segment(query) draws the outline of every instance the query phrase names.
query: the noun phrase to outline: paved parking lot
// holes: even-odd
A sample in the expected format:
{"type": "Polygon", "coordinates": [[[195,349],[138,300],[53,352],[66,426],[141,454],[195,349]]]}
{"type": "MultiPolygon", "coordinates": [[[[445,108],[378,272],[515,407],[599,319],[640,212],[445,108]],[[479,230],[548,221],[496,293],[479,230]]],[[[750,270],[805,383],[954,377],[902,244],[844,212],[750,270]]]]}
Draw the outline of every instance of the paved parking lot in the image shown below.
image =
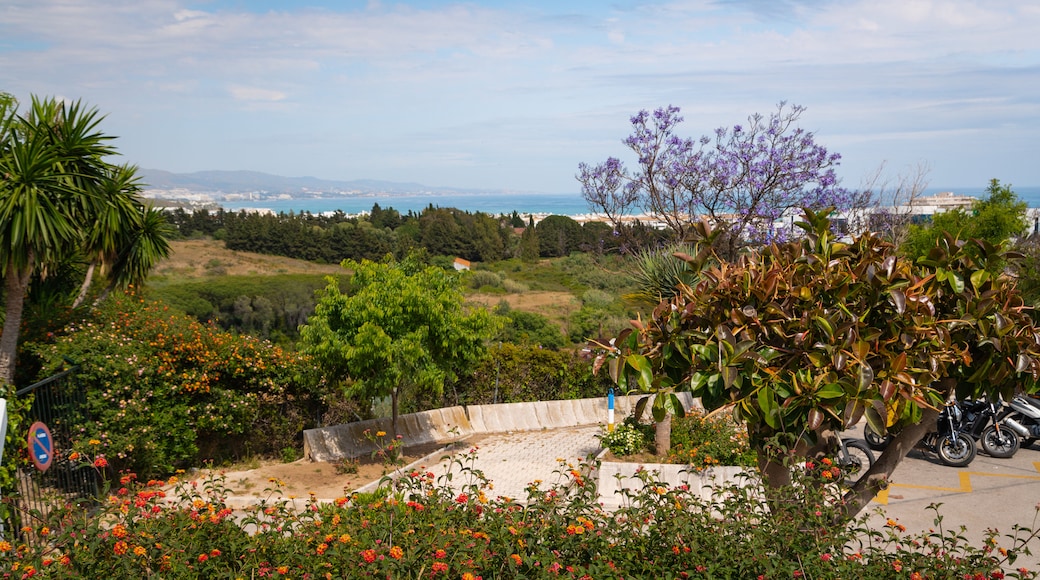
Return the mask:
{"type": "MultiPolygon", "coordinates": [[[[882,510],[876,518],[879,525],[889,518],[894,519],[911,531],[936,529],[935,512],[927,508],[930,504],[941,503],[942,526],[946,530],[955,530],[964,525],[967,529],[964,535],[976,545],[980,544],[988,528],[995,528],[1002,535],[1012,533],[1016,524],[1032,528],[1040,527],[1038,512],[1040,497],[1040,450],[1034,447],[1019,450],[1011,459],[1000,459],[989,457],[980,451],[971,464],[963,469],[943,466],[933,455],[921,450],[913,449],[893,473],[891,486],[876,497],[870,507],[882,510]]],[[[1034,569],[1040,567],[1040,543],[1033,543],[1033,556],[1023,556],[1014,566],[1024,565],[1034,569]]],[[[1010,545],[1002,537],[1001,546],[1010,545]]]]}

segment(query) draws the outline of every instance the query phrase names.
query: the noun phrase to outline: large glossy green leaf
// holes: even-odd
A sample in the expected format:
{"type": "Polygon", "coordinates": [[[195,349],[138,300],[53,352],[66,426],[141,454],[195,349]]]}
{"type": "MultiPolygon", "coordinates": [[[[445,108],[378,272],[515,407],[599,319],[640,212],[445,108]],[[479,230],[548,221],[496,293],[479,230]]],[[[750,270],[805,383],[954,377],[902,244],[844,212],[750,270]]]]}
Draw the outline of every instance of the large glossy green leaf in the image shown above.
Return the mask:
{"type": "Polygon", "coordinates": [[[836,383],[833,383],[822,386],[816,393],[816,397],[822,399],[831,399],[841,397],[845,395],[845,392],[841,385],[836,383]]]}
{"type": "Polygon", "coordinates": [[[759,389],[757,398],[760,410],[761,409],[764,419],[769,426],[775,429],[779,428],[778,414],[777,412],[778,408],[775,399],[773,390],[767,385],[764,385],[759,389]]]}
{"type": "Polygon", "coordinates": [[[653,375],[652,364],[646,356],[638,354],[631,354],[626,359],[626,364],[638,372],[638,379],[639,387],[645,391],[650,391],[653,386],[653,375]]]}

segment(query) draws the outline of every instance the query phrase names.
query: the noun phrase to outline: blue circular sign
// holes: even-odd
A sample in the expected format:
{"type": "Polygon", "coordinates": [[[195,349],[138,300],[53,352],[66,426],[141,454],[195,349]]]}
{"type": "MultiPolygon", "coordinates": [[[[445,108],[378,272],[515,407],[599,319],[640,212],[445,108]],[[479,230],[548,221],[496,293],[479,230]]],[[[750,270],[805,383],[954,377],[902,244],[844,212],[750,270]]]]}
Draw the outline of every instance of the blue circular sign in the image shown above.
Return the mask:
{"type": "Polygon", "coordinates": [[[46,425],[41,422],[34,422],[29,429],[28,446],[29,452],[33,463],[39,471],[45,471],[49,468],[53,460],[54,454],[54,445],[51,433],[46,425]]]}

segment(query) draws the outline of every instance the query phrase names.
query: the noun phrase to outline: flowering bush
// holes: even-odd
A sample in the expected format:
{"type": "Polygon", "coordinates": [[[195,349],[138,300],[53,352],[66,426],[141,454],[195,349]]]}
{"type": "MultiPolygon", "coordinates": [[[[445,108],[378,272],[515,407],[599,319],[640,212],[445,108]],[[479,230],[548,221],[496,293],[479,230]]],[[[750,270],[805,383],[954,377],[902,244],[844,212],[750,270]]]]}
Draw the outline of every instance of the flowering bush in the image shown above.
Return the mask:
{"type": "Polygon", "coordinates": [[[84,319],[69,325],[60,335],[29,347],[44,363],[43,375],[49,375],[69,358],[81,366],[73,379],[86,384],[86,405],[74,411],[80,415],[63,417],[65,424],[80,426],[79,432],[72,434],[75,452],[105,455],[116,470],[129,469],[146,476],[171,473],[178,465],[238,452],[275,453],[298,435],[318,400],[317,380],[309,377],[303,357],[255,338],[230,334],[201,324],[156,302],[147,303],[132,295],[114,295],[84,319]]]}
{"type": "Polygon", "coordinates": [[[710,467],[714,465],[731,465],[753,467],[757,465],[757,457],[755,451],[750,446],[746,430],[735,422],[730,415],[707,417],[694,413],[681,418],[677,417],[672,421],[671,442],[672,446],[668,456],[668,462],[686,464],[697,468],[710,467]]]}
{"type": "Polygon", "coordinates": [[[647,442],[642,431],[635,426],[627,422],[623,422],[615,427],[612,431],[606,430],[597,436],[603,446],[610,450],[614,455],[619,456],[629,455],[645,451],[647,447],[647,442]]]}
{"type": "Polygon", "coordinates": [[[833,501],[841,493],[832,479],[819,478],[817,469],[796,470],[798,491],[784,495],[794,500],[775,511],[762,503],[763,489],[757,485],[719,489],[710,505],[693,492],[649,481],[641,492],[630,491],[626,507],[608,513],[597,504],[595,484],[583,475],[592,466],[560,464],[567,483],[546,489],[533,481],[525,502],[491,497],[492,487],[472,466],[473,452],[452,458],[452,472],[438,479],[423,467],[404,472],[398,480],[384,479],[376,493],[350,495],[330,503],[280,498],[275,486],[258,505],[236,512],[227,503],[222,478],[200,481],[141,481],[126,473],[96,512],[84,513],[68,507],[32,517],[16,539],[0,540],[0,577],[99,578],[250,578],[556,578],[900,578],[1037,578],[1036,572],[1014,567],[1016,556],[1036,544],[1036,534],[1021,527],[1003,538],[991,531],[981,547],[969,546],[958,531],[944,531],[940,516],[935,532],[912,536],[894,519],[877,530],[867,527],[867,514],[847,525],[835,525],[833,501]]]}

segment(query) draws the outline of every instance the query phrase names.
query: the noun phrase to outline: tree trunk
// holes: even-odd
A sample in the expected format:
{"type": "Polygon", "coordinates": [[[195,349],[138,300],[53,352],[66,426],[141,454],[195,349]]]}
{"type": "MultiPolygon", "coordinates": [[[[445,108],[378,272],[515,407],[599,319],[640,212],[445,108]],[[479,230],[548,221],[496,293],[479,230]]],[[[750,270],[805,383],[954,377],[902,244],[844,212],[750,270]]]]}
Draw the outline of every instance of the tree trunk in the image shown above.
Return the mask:
{"type": "Polygon", "coordinates": [[[663,420],[655,423],[655,447],[656,455],[663,458],[667,456],[671,446],[670,440],[671,430],[672,414],[667,412],[663,420]]]}
{"type": "Polygon", "coordinates": [[[0,336],[0,383],[10,385],[14,383],[17,350],[25,296],[31,273],[31,267],[19,271],[9,261],[4,283],[6,295],[5,300],[5,318],[3,326],[3,332],[0,336]]]}
{"type": "Polygon", "coordinates": [[[846,520],[853,518],[875,497],[878,492],[886,488],[892,473],[909,452],[927,433],[935,428],[939,410],[925,409],[919,423],[906,426],[898,433],[873,465],[843,497],[842,510],[846,520]]]}
{"type": "Polygon", "coordinates": [[[80,290],[72,304],[72,308],[77,308],[82,304],[86,297],[92,283],[92,279],[96,266],[96,261],[92,260],[89,264],[86,273],[85,278],[81,286],[80,290]]]}

